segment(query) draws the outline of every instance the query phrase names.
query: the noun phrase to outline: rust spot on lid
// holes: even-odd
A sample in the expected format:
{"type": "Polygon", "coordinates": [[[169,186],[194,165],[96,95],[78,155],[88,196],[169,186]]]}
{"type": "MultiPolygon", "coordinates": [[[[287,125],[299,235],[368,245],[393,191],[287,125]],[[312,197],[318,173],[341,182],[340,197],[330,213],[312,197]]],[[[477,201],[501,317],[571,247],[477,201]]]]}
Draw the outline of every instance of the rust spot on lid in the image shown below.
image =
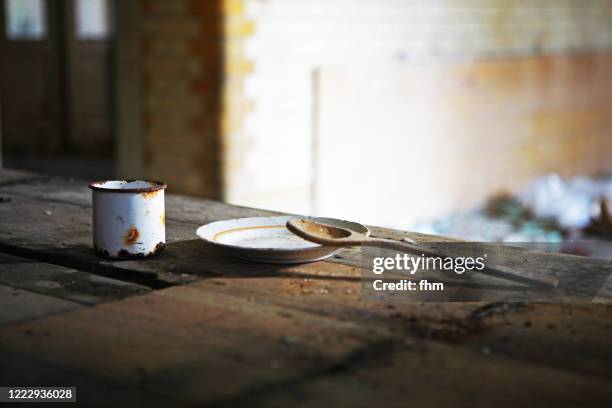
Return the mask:
{"type": "Polygon", "coordinates": [[[153,198],[156,194],[157,196],[158,190],[155,191],[148,191],[140,193],[141,195],[144,199],[148,199],[153,198]]]}
{"type": "Polygon", "coordinates": [[[162,213],[162,216],[161,214],[160,219],[161,223],[165,225],[166,221],[166,218],[165,213],[162,213]]]}
{"type": "Polygon", "coordinates": [[[136,243],[140,235],[140,234],[137,228],[133,225],[129,228],[129,229],[124,237],[124,243],[128,245],[132,245],[136,243]]]}

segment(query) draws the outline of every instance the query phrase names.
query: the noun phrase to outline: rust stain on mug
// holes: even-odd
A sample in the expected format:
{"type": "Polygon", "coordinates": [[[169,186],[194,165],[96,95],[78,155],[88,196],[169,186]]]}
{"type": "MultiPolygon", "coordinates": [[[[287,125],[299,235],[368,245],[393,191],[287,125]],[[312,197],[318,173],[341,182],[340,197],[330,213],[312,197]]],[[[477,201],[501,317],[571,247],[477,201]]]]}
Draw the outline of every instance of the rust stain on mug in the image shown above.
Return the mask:
{"type": "Polygon", "coordinates": [[[128,245],[132,245],[136,243],[140,235],[140,234],[137,228],[133,225],[132,225],[124,237],[124,243],[128,245]]]}
{"type": "Polygon", "coordinates": [[[160,219],[161,223],[165,225],[166,221],[166,217],[164,212],[160,217],[160,219]]]}
{"type": "Polygon", "coordinates": [[[157,190],[155,191],[148,191],[140,193],[143,198],[148,199],[152,198],[156,195],[158,191],[157,190]]]}

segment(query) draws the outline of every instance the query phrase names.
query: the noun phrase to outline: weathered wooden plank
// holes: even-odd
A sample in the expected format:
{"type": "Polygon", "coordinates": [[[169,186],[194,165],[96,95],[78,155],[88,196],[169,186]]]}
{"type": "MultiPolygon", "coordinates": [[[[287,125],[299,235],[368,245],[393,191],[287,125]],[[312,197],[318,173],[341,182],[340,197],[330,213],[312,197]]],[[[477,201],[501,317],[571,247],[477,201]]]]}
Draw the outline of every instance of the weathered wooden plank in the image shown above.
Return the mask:
{"type": "MultiPolygon", "coordinates": [[[[298,302],[300,290],[287,290],[279,297],[269,298],[270,292],[261,289],[258,281],[280,281],[262,277],[246,279],[212,279],[54,316],[0,329],[0,357],[17,360],[22,356],[69,372],[84,372],[105,382],[119,382],[129,389],[137,388],[144,394],[160,395],[187,403],[209,403],[214,406],[243,404],[272,406],[338,404],[370,405],[374,403],[405,404],[408,397],[419,406],[464,402],[467,395],[474,406],[517,403],[577,406],[584,402],[583,395],[589,395],[589,400],[604,405],[612,400],[608,373],[575,371],[566,365],[527,356],[512,358],[494,348],[470,343],[471,339],[504,324],[504,317],[513,315],[488,308],[469,311],[464,304],[464,315],[453,323],[440,319],[436,324],[423,324],[422,319],[435,323],[437,314],[450,319],[443,305],[416,305],[415,310],[387,310],[381,320],[396,321],[391,325],[364,324],[365,313],[337,315],[338,304],[324,300],[342,297],[348,311],[352,294],[316,292],[304,296],[303,311],[281,306],[285,302],[298,302]],[[331,310],[314,313],[308,308],[321,300],[331,310]]],[[[551,337],[544,341],[534,336],[517,344],[522,349],[538,348],[544,354],[551,337]]],[[[609,312],[593,317],[593,322],[609,324],[609,312]]],[[[610,361],[609,352],[602,359],[601,366],[610,361]]]]}
{"type": "Polygon", "coordinates": [[[77,387],[77,403],[83,406],[108,408],[109,407],[166,407],[176,405],[176,401],[169,400],[159,395],[144,392],[138,387],[129,388],[115,381],[100,380],[81,371],[76,371],[58,367],[41,359],[34,358],[23,354],[6,353],[0,352],[2,356],[2,364],[0,364],[0,383],[4,386],[13,386],[17,387],[30,386],[49,386],[53,387],[70,386],[77,387]]]}
{"type": "Polygon", "coordinates": [[[580,372],[587,375],[612,378],[612,350],[609,346],[612,342],[612,310],[608,305],[583,303],[574,304],[466,303],[420,303],[397,300],[388,303],[368,300],[361,296],[360,284],[350,279],[351,271],[346,268],[331,267],[327,270],[312,268],[309,277],[305,279],[274,279],[265,276],[237,277],[224,277],[203,280],[190,285],[206,292],[222,293],[238,297],[249,297],[255,304],[264,303],[284,307],[289,314],[294,308],[311,313],[332,316],[343,321],[349,321],[388,332],[400,339],[416,339],[449,343],[476,350],[515,358],[572,372],[580,372]]]}
{"type": "Polygon", "coordinates": [[[78,303],[64,300],[0,284],[0,326],[11,324],[74,309],[83,306],[78,303]]]}
{"type": "Polygon", "coordinates": [[[289,387],[279,387],[225,401],[227,406],[246,404],[253,406],[280,407],[309,407],[332,406],[368,407],[373,406],[398,407],[442,407],[451,406],[487,407],[548,406],[563,407],[608,406],[612,403],[612,389],[609,385],[609,380],[577,375],[549,367],[530,364],[517,360],[437,343],[417,343],[397,346],[398,350],[381,358],[366,360],[362,364],[348,368],[340,366],[335,370],[312,380],[289,387]]]}
{"type": "Polygon", "coordinates": [[[475,336],[467,338],[464,345],[475,350],[485,350],[492,354],[509,356],[540,365],[544,365],[600,378],[612,378],[612,309],[609,305],[584,303],[580,304],[528,304],[512,313],[494,314],[485,318],[487,329],[475,336]]]}
{"type": "Polygon", "coordinates": [[[0,283],[9,286],[43,294],[56,298],[68,300],[84,304],[91,305],[107,301],[116,300],[150,291],[149,287],[111,279],[60,266],[4,254],[0,254],[0,283]]]}
{"type": "Polygon", "coordinates": [[[49,179],[49,177],[45,176],[35,173],[24,171],[19,170],[15,170],[3,168],[4,169],[0,169],[0,186],[8,186],[28,181],[43,180],[49,179]]]}
{"type": "MultiPolygon", "coordinates": [[[[104,381],[120,382],[127,387],[192,403],[221,400],[284,380],[298,380],[311,372],[316,372],[339,363],[348,355],[380,339],[384,332],[347,321],[343,322],[294,310],[289,317],[283,308],[262,304],[255,305],[249,299],[202,291],[188,285],[160,290],[148,294],[0,329],[0,357],[22,355],[71,371],[85,372],[104,381]]],[[[1,365],[0,370],[6,376],[5,367],[1,365]]]]}

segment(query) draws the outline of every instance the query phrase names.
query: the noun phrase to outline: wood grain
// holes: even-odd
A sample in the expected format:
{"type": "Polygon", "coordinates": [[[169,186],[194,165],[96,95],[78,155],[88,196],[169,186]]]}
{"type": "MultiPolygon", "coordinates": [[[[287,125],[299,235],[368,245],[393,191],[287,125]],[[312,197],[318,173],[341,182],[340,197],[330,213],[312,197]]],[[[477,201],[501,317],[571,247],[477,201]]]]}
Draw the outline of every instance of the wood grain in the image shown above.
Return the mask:
{"type": "Polygon", "coordinates": [[[23,354],[76,371],[87,372],[106,381],[114,381],[133,387],[141,386],[141,392],[159,394],[189,402],[221,400],[249,389],[261,387],[282,379],[298,379],[306,373],[334,364],[353,351],[381,337],[377,331],[357,324],[296,311],[287,316],[280,307],[261,304],[255,305],[248,299],[201,291],[184,286],[156,291],[150,294],[55,316],[27,324],[8,327],[0,331],[0,354],[23,354]]]}
{"type": "Polygon", "coordinates": [[[246,398],[233,400],[232,404],[249,403],[257,406],[278,407],[292,406],[301,407],[338,406],[365,407],[376,405],[395,407],[415,406],[422,407],[437,407],[446,406],[475,407],[498,406],[505,407],[528,406],[550,406],[569,407],[589,405],[607,406],[612,397],[612,392],[608,386],[609,379],[587,378],[545,366],[526,364],[524,361],[436,343],[423,344],[418,342],[404,345],[390,356],[368,362],[351,370],[340,370],[299,385],[291,389],[279,389],[246,398]]]}
{"type": "Polygon", "coordinates": [[[0,326],[2,326],[58,313],[83,306],[75,302],[71,302],[32,292],[0,284],[0,326]]]}
{"type": "Polygon", "coordinates": [[[8,255],[0,253],[0,283],[8,286],[46,295],[56,298],[75,302],[86,305],[92,305],[119,299],[148,292],[149,287],[107,278],[73,269],[67,268],[61,266],[8,255]]]}

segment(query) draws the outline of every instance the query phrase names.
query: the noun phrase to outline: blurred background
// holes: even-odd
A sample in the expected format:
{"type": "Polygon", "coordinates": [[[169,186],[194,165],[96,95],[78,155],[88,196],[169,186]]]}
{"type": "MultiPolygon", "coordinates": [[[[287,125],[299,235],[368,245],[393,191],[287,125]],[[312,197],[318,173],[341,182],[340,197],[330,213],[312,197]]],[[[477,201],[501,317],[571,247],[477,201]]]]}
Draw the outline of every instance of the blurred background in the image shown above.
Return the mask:
{"type": "Polygon", "coordinates": [[[0,0],[0,109],[2,166],[87,179],[143,177],[167,181],[171,192],[225,200],[231,203],[283,211],[336,217],[385,226],[484,240],[562,240],[577,233],[611,234],[612,158],[612,0],[114,0],[0,0]]]}

